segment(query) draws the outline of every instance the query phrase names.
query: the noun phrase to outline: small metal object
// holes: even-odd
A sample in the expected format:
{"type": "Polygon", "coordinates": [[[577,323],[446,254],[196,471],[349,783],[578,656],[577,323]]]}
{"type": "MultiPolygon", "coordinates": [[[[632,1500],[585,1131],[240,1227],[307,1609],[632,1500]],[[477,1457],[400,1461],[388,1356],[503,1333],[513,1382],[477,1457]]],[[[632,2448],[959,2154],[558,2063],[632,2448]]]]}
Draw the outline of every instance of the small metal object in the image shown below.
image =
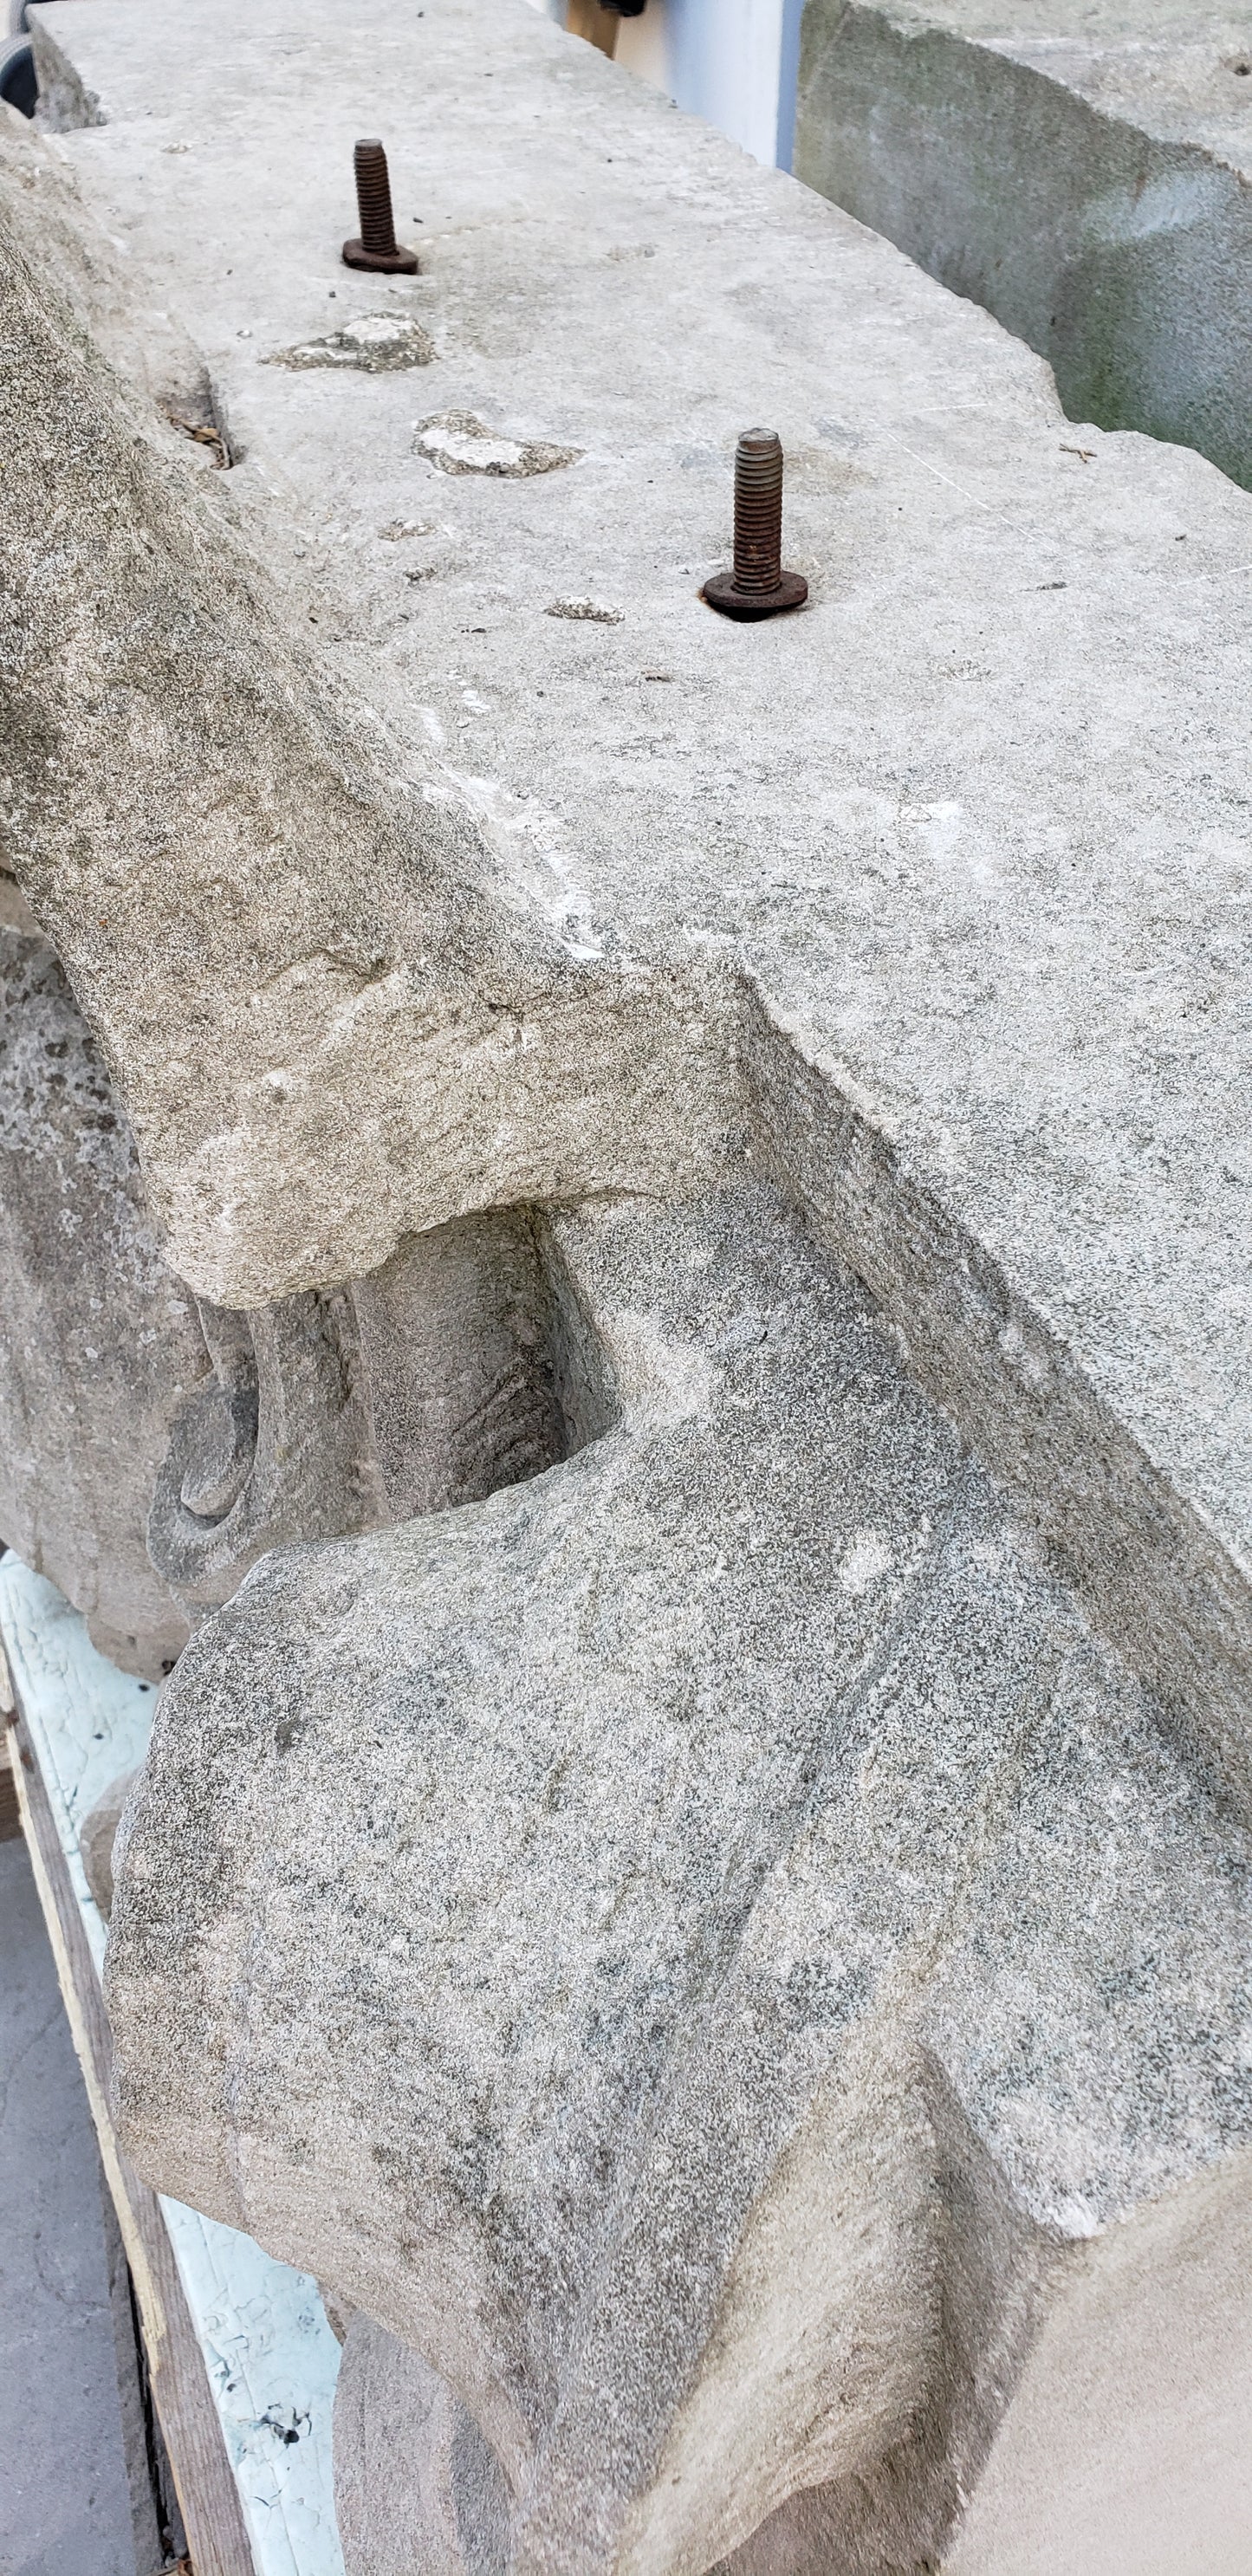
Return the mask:
{"type": "Polygon", "coordinates": [[[353,268],[390,273],[415,273],[419,267],[416,252],[397,246],[394,224],[387,159],[383,143],[377,139],[359,139],[354,148],[354,168],[360,227],[360,237],[343,243],[342,260],[353,268]]]}
{"type": "Polygon", "coordinates": [[[735,461],[734,565],[732,573],[715,576],[703,586],[700,596],[721,613],[741,621],[760,620],[802,605],[808,597],[807,580],[781,568],[783,453],[777,432],[756,428],[740,434],[735,461]]]}
{"type": "Polygon", "coordinates": [[[34,118],[38,99],[38,83],[31,40],[19,33],[7,40],[0,38],[0,101],[30,120],[34,118]]]}

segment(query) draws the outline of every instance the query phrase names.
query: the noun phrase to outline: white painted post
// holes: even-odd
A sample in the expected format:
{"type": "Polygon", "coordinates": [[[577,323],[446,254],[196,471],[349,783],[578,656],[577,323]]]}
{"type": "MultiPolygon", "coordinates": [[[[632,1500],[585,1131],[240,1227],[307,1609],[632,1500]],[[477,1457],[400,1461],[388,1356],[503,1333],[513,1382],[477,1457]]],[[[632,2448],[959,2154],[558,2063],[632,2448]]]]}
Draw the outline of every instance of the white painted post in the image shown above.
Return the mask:
{"type": "MultiPolygon", "coordinates": [[[[648,0],[642,16],[622,19],[615,60],[665,92],[680,106],[707,119],[763,163],[791,168],[802,0],[648,0]]],[[[532,0],[532,4],[564,23],[565,0],[532,0]]]]}
{"type": "Polygon", "coordinates": [[[708,119],[763,163],[790,167],[802,0],[650,0],[641,18],[623,20],[616,60],[663,89],[681,106],[708,119]]]}

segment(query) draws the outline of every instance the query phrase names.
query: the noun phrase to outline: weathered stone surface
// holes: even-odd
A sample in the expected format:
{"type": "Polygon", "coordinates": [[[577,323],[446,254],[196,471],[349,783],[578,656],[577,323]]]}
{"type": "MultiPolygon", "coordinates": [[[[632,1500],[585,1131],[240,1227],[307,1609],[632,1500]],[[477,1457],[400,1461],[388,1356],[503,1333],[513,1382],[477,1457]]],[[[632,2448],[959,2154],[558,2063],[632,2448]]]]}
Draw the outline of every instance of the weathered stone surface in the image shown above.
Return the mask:
{"type": "Polygon", "coordinates": [[[1252,2393],[1252,2268],[1249,2264],[1252,2178],[1246,2154],[1229,2159],[1191,2187],[1147,2207],[1135,2220],[1088,2244],[1032,2355],[964,2527],[942,2564],[958,2576],[1167,2576],[1222,2576],[1245,2553],[1252,2520],[1251,2478],[1243,2430],[1252,2393]]]}
{"type": "Polygon", "coordinates": [[[347,323],[342,329],[277,353],[267,362],[300,370],[328,367],[351,367],[367,373],[408,369],[430,363],[435,351],[429,337],[413,319],[404,316],[374,315],[347,323]]]}
{"type": "MultiPolygon", "coordinates": [[[[6,1328],[0,1359],[0,1534],[88,1615],[94,1640],[127,1668],[155,1676],[168,1669],[187,1635],[187,1616],[223,1599],[266,1546],[376,1525],[403,1511],[461,1498],[550,1462],[557,1415],[539,1355],[532,1414],[516,1413],[515,1394],[532,1406],[532,1361],[548,1322],[526,1219],[492,1218],[408,1245],[368,1281],[277,1301],[248,1315],[197,1299],[167,1265],[144,1196],[131,1132],[103,1059],[35,916],[7,870],[0,879],[0,1015],[4,1060],[0,1260],[6,1328]],[[526,1336],[521,1374],[509,1337],[515,1326],[526,1336]]],[[[105,341],[127,372],[143,332],[127,314],[105,249],[77,218],[63,175],[22,137],[7,139],[19,233],[57,282],[47,298],[71,365],[82,362],[81,311],[98,307],[105,341]]],[[[166,427],[172,400],[193,403],[204,366],[193,352],[180,378],[167,354],[184,346],[166,315],[135,381],[157,461],[178,492],[204,462],[166,427]]],[[[66,455],[77,459],[98,521],[117,534],[119,502],[129,483],[134,434],[115,423],[114,483],[75,395],[59,423],[66,455]]],[[[119,664],[105,671],[87,713],[107,731],[126,731],[130,666],[143,625],[123,584],[119,664]]],[[[84,541],[81,585],[57,590],[71,667],[76,664],[75,621],[89,615],[99,553],[84,541]]],[[[7,673],[6,708],[16,713],[32,628],[19,614],[7,673]]],[[[133,760],[122,757],[146,855],[152,857],[154,827],[133,760]]],[[[45,520],[47,449],[38,443],[29,507],[45,520]]],[[[80,922],[99,957],[110,953],[110,915],[80,922]]],[[[32,389],[36,441],[50,418],[32,389]]],[[[184,1097],[195,1093],[190,1063],[175,1076],[184,1097]]],[[[61,818],[71,846],[78,828],[67,805],[61,818]]],[[[23,545],[20,502],[9,532],[23,545]]],[[[16,722],[5,737],[11,759],[21,731],[16,722]]],[[[121,547],[144,543],[132,524],[121,547]]],[[[164,1016],[153,986],[154,1026],[164,1016]]]]}
{"type": "MultiPolygon", "coordinates": [[[[510,2576],[856,2575],[952,2556],[973,2576],[1024,2576],[1059,2404],[1084,2377],[1107,2418],[1146,2319],[1143,2424],[1106,2469],[1132,2518],[1146,2439],[1246,2367],[1248,2319],[1209,2301],[1195,2247],[1237,2246],[1247,2144],[1247,1837],[1252,1417],[1246,1391],[1243,789],[1229,762],[1244,705],[1249,502],[1193,456],[1091,433],[1076,458],[1043,368],[832,210],[701,135],[524,11],[430,0],[421,20],[366,10],[353,64],[321,5],[218,13],[236,80],[226,101],[197,19],[95,0],[39,34],[113,121],[63,140],[89,202],[200,331],[232,473],[201,472],[110,382],[49,287],[9,261],[14,574],[11,836],[15,861],[118,1065],[159,1221],[198,1296],[231,1310],[299,1309],[291,1369],[332,1307],[344,1440],[402,1524],[268,1555],[193,1641],[165,1697],[120,1860],[110,1978],[126,2136],[149,2174],[315,2270],[361,2318],[342,2411],[345,2523],[374,2576],[365,2506],[379,2418],[412,2427],[411,2547],[496,2562],[503,2479],[510,2576]],[[417,401],[404,373],[260,364],[327,331],[344,226],[336,157],[388,95],[397,190],[421,174],[424,275],[370,308],[418,316],[435,349],[417,401]],[[700,609],[698,583],[724,557],[731,439],[750,416],[779,417],[791,462],[787,555],[811,577],[812,608],[747,640],[700,609]],[[558,471],[445,475],[414,443],[433,418],[571,454],[558,471]],[[423,1353],[465,1360],[445,1418],[423,1353]]],[[[233,1327],[216,1355],[191,1516],[229,1521],[249,1425],[247,1348],[233,1327]]],[[[1065,2576],[1107,2576],[1082,2531],[1065,2576]]]]}
{"type": "Polygon", "coordinates": [[[193,1644],[163,1699],[121,1873],[108,1970],[128,2144],[149,2171],[322,2277],[426,2358],[488,2438],[512,2490],[509,2566],[530,2570],[708,2568],[805,2492],[799,2565],[883,2542],[858,2481],[879,2469],[917,2556],[942,2542],[1031,2343],[1111,2230],[1248,2142],[1246,1834],[1192,1774],[1123,1667],[1093,1639],[948,1426],[911,1383],[865,1298],[758,1187],[667,1213],[628,1204],[553,1220],[572,1295],[595,1325],[621,1423],[555,1472],[476,1505],[352,1543],[267,1559],[193,1644]]]}
{"type": "Polygon", "coordinates": [[[348,2570],[369,2568],[370,2576],[411,2576],[416,2567],[426,2576],[503,2576],[508,2563],[508,2493],[501,2469],[470,2415],[419,2355],[369,2318],[357,2317],[349,2331],[335,2400],[336,2512],[348,2570]]]}
{"type": "Polygon", "coordinates": [[[449,475],[484,474],[489,476],[528,477],[577,464],[581,451],[544,441],[519,438],[493,430],[473,413],[453,412],[417,424],[415,443],[418,454],[437,470],[449,475]]]}
{"type": "Polygon", "coordinates": [[[138,1775],[132,1770],[120,1774],[91,1809],[83,1824],[79,1838],[80,1851],[89,1889],[99,1912],[107,1923],[111,1915],[113,1899],[113,1849],[123,1808],[138,1775]]]}
{"type": "Polygon", "coordinates": [[[598,1428],[526,1215],[474,1218],[407,1243],[382,1270],[346,1289],[291,1298],[249,1316],[198,1302],[166,1267],[152,1232],[128,1125],[52,950],[34,926],[0,928],[0,1259],[6,1327],[0,1346],[0,1535],[87,1614],[94,1640],[126,1668],[158,1677],[179,1654],[191,1614],[225,1600],[266,1547],[359,1529],[469,1499],[537,1472],[567,1453],[567,1419],[598,1428]]]}
{"type": "Polygon", "coordinates": [[[599,1425],[528,1216],[492,1213],[408,1241],[380,1271],[343,1289],[301,1295],[248,1315],[198,1302],[165,1265],[152,1232],[128,1124],[52,949],[28,914],[25,927],[0,924],[0,1260],[6,1327],[0,1350],[0,1535],[87,1614],[94,1640],[126,1668],[158,1677],[178,1656],[192,1615],[226,1599],[266,1547],[361,1529],[473,1498],[548,1467],[599,1425]]]}
{"type": "Polygon", "coordinates": [[[1252,371],[1252,49],[1246,20],[1170,0],[946,0],[846,6],[846,0],[806,0],[794,167],[800,176],[889,237],[952,290],[977,300],[1050,362],[1070,418],[1187,442],[1246,486],[1252,483],[1247,387],[1252,371]]]}
{"type": "Polygon", "coordinates": [[[29,929],[0,925],[0,1277],[4,1286],[0,1343],[0,1538],[57,1583],[87,1616],[94,1643],[125,1667],[155,1677],[174,1660],[188,1633],[186,1619],[157,1575],[146,1551],[146,1526],[152,1490],[176,1412],[208,1366],[195,1300],[163,1263],[148,1217],[132,1137],[107,1072],[51,948],[32,923],[29,929]]]}
{"type": "Polygon", "coordinates": [[[598,1189],[690,1187],[749,1148],[799,1192],[905,1333],[914,1365],[1063,1549],[1099,1619],[1235,1761],[1246,1758],[1252,1493],[1241,1047],[1246,813],[1231,754],[1243,722],[1249,503],[1191,455],[1131,439],[1072,438],[1039,363],[802,188],[756,168],[530,13],[440,0],[412,23],[376,13],[349,72],[271,6],[214,20],[240,74],[227,103],[194,19],[107,0],[44,24],[112,118],[57,145],[156,300],[195,318],[236,468],[192,477],[91,394],[43,299],[7,381],[24,639],[13,723],[14,848],[122,1077],[156,1214],[179,1272],[220,1305],[254,1307],[380,1267],[407,1234],[491,1203],[544,1203],[598,1189]],[[578,464],[540,477],[441,476],[413,454],[412,378],[259,364],[363,308],[338,258],[351,136],[386,90],[397,190],[421,178],[424,276],[378,292],[374,309],[418,315],[437,347],[421,402],[584,452],[578,464]],[[789,453],[788,554],[810,578],[812,606],[746,646],[700,608],[698,582],[724,558],[733,433],[776,410],[789,453]],[[83,550],[44,583],[45,471],[21,433],[32,416],[65,424],[57,465],[83,550]],[[605,600],[619,625],[545,618],[553,596],[605,600]],[[118,473],[156,552],[104,507],[118,473]],[[81,562],[73,635],[57,603],[81,562]],[[438,526],[400,548],[397,521],[438,526]]]}
{"type": "Polygon", "coordinates": [[[94,1640],[126,1668],[157,1677],[171,1666],[188,1635],[188,1617],[229,1598],[247,1567],[269,1547],[366,1528],[470,1499],[542,1471],[601,1426],[532,1221],[522,1211],[469,1219],[407,1242],[380,1271],[343,1289],[292,1297],[248,1316],[198,1302],[166,1267],[152,1232],[127,1122],[51,947],[28,915],[26,928],[0,924],[0,1260],[6,1327],[0,1350],[0,1535],[87,1614],[94,1640]]]}
{"type": "Polygon", "coordinates": [[[246,1569],[271,1547],[370,1528],[467,1501],[547,1469],[601,1426],[531,1219],[522,1211],[471,1218],[410,1240],[379,1271],[340,1290],[298,1296],[250,1315],[200,1308],[212,1372],[179,1413],[158,1474],[148,1521],[150,1559],[179,1601],[202,1610],[228,1600],[246,1569]]]}

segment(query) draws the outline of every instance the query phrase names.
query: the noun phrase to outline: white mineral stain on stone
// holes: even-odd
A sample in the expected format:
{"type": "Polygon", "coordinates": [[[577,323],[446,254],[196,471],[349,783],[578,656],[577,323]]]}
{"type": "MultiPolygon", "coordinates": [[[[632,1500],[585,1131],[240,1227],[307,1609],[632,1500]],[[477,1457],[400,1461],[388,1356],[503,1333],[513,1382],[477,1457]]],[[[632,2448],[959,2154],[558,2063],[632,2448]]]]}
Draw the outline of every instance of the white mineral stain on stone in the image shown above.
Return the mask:
{"type": "Polygon", "coordinates": [[[499,780],[450,771],[448,775],[458,794],[468,802],[503,872],[502,895],[516,910],[538,908],[567,954],[581,962],[597,959],[605,952],[584,891],[573,876],[571,862],[558,844],[559,823],[537,800],[512,797],[499,780]]]}
{"type": "Polygon", "coordinates": [[[842,1589],[855,1597],[861,1597],[891,1570],[892,1556],[890,1548],[880,1533],[870,1528],[863,1528],[855,1532],[838,1570],[838,1580],[842,1589]]]}
{"type": "Polygon", "coordinates": [[[429,364],[435,355],[433,341],[417,322],[405,316],[380,314],[349,319],[334,333],[273,353],[264,363],[298,371],[325,368],[354,368],[364,372],[391,371],[429,364]]]}
{"type": "Polygon", "coordinates": [[[999,1337],[999,1347],[1004,1357],[1021,1382],[1038,1392],[1046,1390],[1052,1377],[1045,1356],[1028,1343],[1018,1322],[1012,1320],[1004,1326],[999,1337]]]}
{"type": "MultiPolygon", "coordinates": [[[[921,847],[939,871],[956,859],[962,845],[964,814],[962,804],[955,800],[943,800],[932,803],[900,808],[900,825],[911,827],[919,833],[921,847]]],[[[981,877],[990,873],[982,864],[966,862],[969,872],[981,877]]]]}
{"type": "Polygon", "coordinates": [[[467,471],[508,473],[520,470],[523,450],[518,443],[502,439],[492,440],[484,436],[476,445],[467,434],[436,429],[424,434],[419,442],[424,452],[446,469],[455,466],[467,471]]]}
{"type": "Polygon", "coordinates": [[[415,448],[438,470],[451,474],[482,474],[505,477],[534,476],[575,462],[582,451],[541,441],[521,440],[491,431],[475,414],[451,412],[415,424],[415,448]]]}

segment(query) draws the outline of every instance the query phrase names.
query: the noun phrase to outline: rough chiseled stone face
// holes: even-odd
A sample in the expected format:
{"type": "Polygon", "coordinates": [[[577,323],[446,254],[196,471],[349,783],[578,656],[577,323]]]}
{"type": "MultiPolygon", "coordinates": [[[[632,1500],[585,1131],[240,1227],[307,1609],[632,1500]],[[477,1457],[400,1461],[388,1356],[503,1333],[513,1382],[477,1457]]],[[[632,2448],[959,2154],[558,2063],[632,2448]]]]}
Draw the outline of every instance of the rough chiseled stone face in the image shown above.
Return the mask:
{"type": "Polygon", "coordinates": [[[582,1437],[588,1410],[535,1221],[524,1210],[468,1219],[408,1241],[380,1271],[337,1290],[301,1295],[250,1315],[200,1307],[212,1372],[180,1411],[158,1474],[148,1524],[149,1554],[177,1597],[200,1612],[229,1598],[248,1566],[271,1546],[380,1526],[418,1511],[445,1508],[539,1473],[582,1437]]]}
{"type": "Polygon", "coordinates": [[[88,1617],[93,1641],[123,1666],[155,1678],[174,1661],[188,1633],[187,1620],[148,1559],[147,1511],[175,1414],[208,1369],[195,1298],[164,1264],[149,1219],[132,1136],[105,1066],[52,950],[33,924],[0,926],[0,1485],[0,1538],[57,1583],[88,1617]]]}
{"type": "Polygon", "coordinates": [[[890,7],[807,0],[794,167],[804,179],[895,242],[953,290],[978,301],[1050,362],[1069,418],[1188,443],[1246,487],[1252,482],[1246,388],[1252,354],[1246,284],[1252,274],[1252,109],[1246,32],[1226,9],[1187,0],[893,0],[890,7]]]}
{"type": "Polygon", "coordinates": [[[458,2408],[487,2440],[509,2500],[508,2565],[522,2571],[704,2568],[740,2549],[800,2491],[823,2490],[823,2549],[854,2527],[860,2481],[888,2464],[919,2551],[941,2534],[1061,2274],[1094,2237],[1249,2137],[1252,2097],[1241,2042],[1248,1908],[1246,1840],[1189,1779],[1137,1684],[1089,1632],[941,1416],[910,1383],[867,1300],[757,1186],[667,1212],[629,1201],[554,1219],[567,1303],[594,1327],[606,1432],[536,1481],[398,1529],[265,1561],[195,1641],[164,1697],[120,1875],[108,1969],[126,2138],[145,2169],[320,2276],[419,2353],[456,2399],[425,2399],[414,2510],[446,2520],[458,2408]]]}
{"type": "Polygon", "coordinates": [[[358,2316],[348,2330],[335,2403],[336,2511],[346,2568],[369,2567],[372,2576],[459,2576],[505,2576],[509,2553],[509,2499],[499,2462],[450,2388],[416,2353],[368,2317],[358,2316]]]}
{"type": "Polygon", "coordinates": [[[0,1536],[87,1614],[94,1641],[122,1665],[156,1678],[173,1666],[193,1619],[231,1595],[248,1566],[270,1546],[373,1527],[475,1497],[541,1471],[585,1436],[594,1414],[545,1264],[541,1234],[525,1211],[468,1219],[406,1243],[380,1272],[339,1289],[299,1296],[247,1315],[198,1301],[164,1263],[148,1213],[133,1141],[111,1081],[50,946],[33,923],[0,925],[0,1253],[6,1331],[0,1349],[0,1536]]]}
{"type": "MultiPolygon", "coordinates": [[[[105,0],[39,40],[107,63],[122,108],[77,157],[109,228],[162,257],[161,302],[203,316],[236,469],[219,475],[104,369],[48,270],[62,165],[31,152],[4,294],[6,830],[126,1098],[157,1218],[198,1296],[205,1362],[171,1416],[149,1523],[152,1562],[201,1623],[167,1691],[120,1849],[109,1984],[126,2139],[147,2175],[317,2272],[351,2323],[338,2440],[351,2576],[380,2576],[387,2548],[472,2576],[876,2576],[943,2558],[959,2576],[1041,2576],[1028,2552],[1066,2509],[1062,2576],[1123,2576],[1071,2503],[1101,2481],[1140,2512],[1169,2428],[1247,2382],[1249,1600],[1243,1052],[1246,850],[1228,757],[1245,702],[1247,502],[1191,457],[1110,439],[1076,457],[1039,366],[821,203],[701,137],[527,14],[444,0],[406,19],[364,0],[369,74],[345,62],[329,0],[220,0],[242,77],[226,117],[197,19],[105,0]],[[326,332],[341,237],[332,154],[357,79],[388,83],[433,201],[415,307],[431,343],[418,406],[404,370],[264,365],[326,332]],[[725,553],[729,452],[750,403],[787,399],[788,547],[813,577],[809,610],[745,640],[706,615],[696,585],[725,553]],[[245,287],[216,230],[225,201],[269,248],[245,287]],[[299,62],[284,164],[249,149],[299,62]],[[154,147],[153,94],[198,136],[176,161],[154,147]],[[1207,604],[1203,638],[1180,570],[1183,509],[1207,604]],[[1038,2470],[1069,2403],[1064,2479],[1038,2470]],[[546,212],[520,249],[515,206],[534,191],[546,212]]],[[[1181,2552],[1150,2534],[1133,2576],[1176,2576],[1181,2552]]]]}
{"type": "Polygon", "coordinates": [[[0,925],[0,1263],[6,1327],[0,1349],[0,1536],[86,1613],[95,1643],[125,1667],[156,1678],[173,1666],[194,1619],[231,1596],[244,1572],[268,1547],[368,1528],[465,1501],[541,1472],[600,1422],[545,1259],[546,1236],[525,1211],[486,1214],[409,1240],[379,1272],[338,1289],[298,1296],[247,1315],[195,1298],[164,1262],[148,1213],[133,1141],[114,1088],[51,948],[31,920],[0,925]]]}

